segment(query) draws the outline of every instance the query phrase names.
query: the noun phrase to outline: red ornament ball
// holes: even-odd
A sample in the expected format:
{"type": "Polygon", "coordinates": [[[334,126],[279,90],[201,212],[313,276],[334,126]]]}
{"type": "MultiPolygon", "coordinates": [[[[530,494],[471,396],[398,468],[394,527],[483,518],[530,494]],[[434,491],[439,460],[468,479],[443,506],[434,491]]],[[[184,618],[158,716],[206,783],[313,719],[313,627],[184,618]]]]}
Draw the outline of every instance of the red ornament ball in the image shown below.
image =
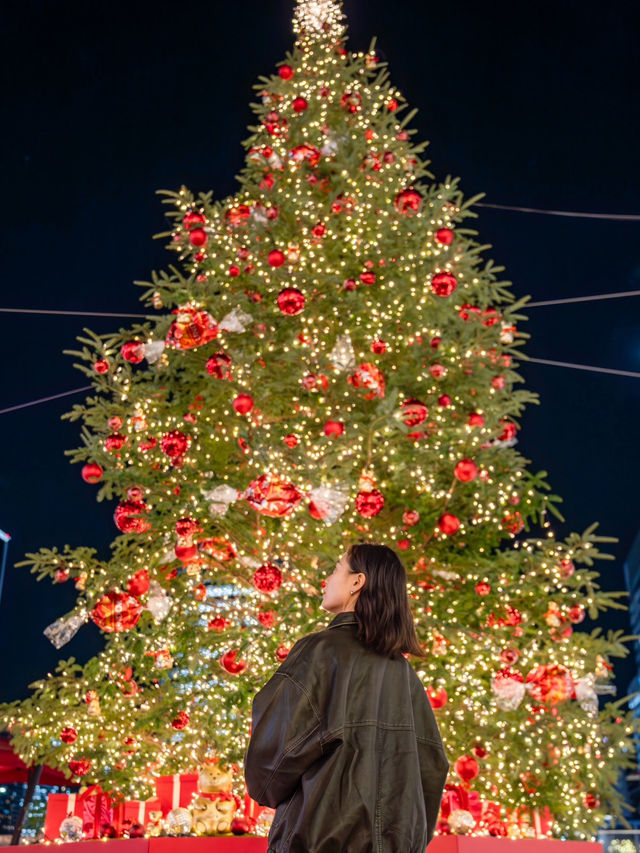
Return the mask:
{"type": "Polygon", "coordinates": [[[442,687],[435,689],[430,686],[426,688],[426,690],[429,701],[433,709],[440,709],[447,703],[448,699],[447,691],[442,687]]]}
{"type": "Polygon", "coordinates": [[[417,524],[420,518],[419,512],[415,510],[408,510],[403,513],[402,519],[404,524],[408,526],[413,526],[417,524]]]}
{"type": "Polygon", "coordinates": [[[240,414],[246,414],[253,408],[254,402],[253,397],[248,394],[240,394],[233,400],[233,409],[240,414]]]}
{"type": "Polygon", "coordinates": [[[55,582],[60,583],[66,582],[70,578],[70,573],[68,568],[58,567],[54,572],[54,576],[55,582]]]}
{"type": "Polygon", "coordinates": [[[298,437],[293,434],[289,434],[284,437],[284,441],[287,446],[291,448],[295,447],[298,443],[298,437]]]}
{"type": "Polygon", "coordinates": [[[104,472],[102,467],[96,463],[88,463],[83,466],[81,473],[82,478],[86,483],[94,484],[100,481],[104,472]]]}
{"type": "Polygon", "coordinates": [[[432,289],[436,295],[443,297],[449,296],[456,289],[457,283],[456,277],[450,273],[446,272],[439,272],[432,277],[431,284],[432,289]]]}
{"type": "Polygon", "coordinates": [[[221,666],[228,672],[235,675],[240,674],[246,669],[246,661],[242,660],[236,660],[237,651],[233,650],[227,652],[221,656],[220,661],[221,666]]]}
{"type": "Polygon", "coordinates": [[[66,727],[61,730],[60,737],[63,743],[68,744],[74,743],[77,739],[77,732],[75,728],[71,727],[66,727]]]}
{"type": "Polygon", "coordinates": [[[402,404],[403,416],[403,422],[408,426],[412,427],[420,424],[424,422],[428,415],[428,407],[418,400],[413,398],[407,400],[402,404]]]}
{"type": "Polygon", "coordinates": [[[97,373],[102,374],[106,373],[109,369],[109,362],[105,359],[98,359],[94,364],[94,369],[97,373]]]}
{"type": "Polygon", "coordinates": [[[593,792],[589,792],[585,795],[584,800],[585,806],[589,809],[593,810],[600,806],[600,800],[598,796],[593,792]]]}
{"type": "Polygon", "coordinates": [[[144,343],[137,341],[127,341],[121,348],[121,354],[123,358],[133,364],[137,364],[143,361],[145,353],[144,343]]]}
{"type": "Polygon", "coordinates": [[[422,195],[414,189],[406,189],[397,194],[395,201],[396,210],[400,213],[408,215],[412,215],[419,210],[422,199],[422,195]]]}
{"type": "Polygon", "coordinates": [[[300,113],[306,110],[308,106],[307,100],[303,97],[298,97],[294,99],[294,100],[292,105],[293,109],[296,113],[300,113]]]}
{"type": "Polygon", "coordinates": [[[268,562],[258,568],[254,574],[253,582],[255,587],[261,592],[268,593],[276,591],[282,585],[282,574],[279,568],[268,562]]]}
{"type": "Polygon", "coordinates": [[[338,421],[328,420],[324,426],[324,431],[325,435],[335,437],[340,436],[344,434],[344,423],[338,421]]]}
{"type": "Polygon", "coordinates": [[[269,610],[269,611],[260,612],[256,615],[259,621],[265,628],[270,628],[274,625],[275,621],[275,611],[269,610]]]}
{"type": "Polygon", "coordinates": [[[278,661],[283,662],[288,656],[290,649],[284,645],[280,645],[276,650],[275,656],[278,661]]]}
{"type": "Polygon", "coordinates": [[[127,593],[111,591],[100,598],[91,612],[91,618],[104,632],[118,632],[130,630],[137,624],[143,608],[141,603],[136,597],[127,593]]]}
{"type": "Polygon", "coordinates": [[[452,535],[459,529],[460,523],[459,519],[453,514],[449,513],[445,513],[439,517],[437,525],[441,532],[447,535],[452,535]]]}
{"type": "Polygon", "coordinates": [[[148,592],[150,584],[148,572],[146,569],[141,569],[134,574],[129,580],[126,587],[128,592],[132,595],[138,597],[148,592]]]}
{"type": "Polygon", "coordinates": [[[456,771],[462,780],[467,783],[476,778],[479,772],[479,765],[474,757],[467,755],[463,755],[457,760],[455,765],[456,771]]]}
{"type": "Polygon", "coordinates": [[[280,250],[277,249],[270,251],[267,258],[269,265],[275,268],[282,266],[285,263],[286,257],[284,253],[280,250]]]}
{"type": "Polygon", "coordinates": [[[289,80],[293,77],[294,73],[293,68],[287,64],[282,64],[278,69],[278,74],[282,80],[289,80]]]}
{"type": "Polygon", "coordinates": [[[224,630],[231,624],[230,620],[220,616],[217,616],[210,620],[208,624],[208,630],[214,630],[220,632],[224,630]]]}
{"type": "Polygon", "coordinates": [[[201,228],[197,228],[190,231],[189,235],[189,239],[192,245],[199,248],[205,246],[207,243],[208,238],[205,230],[201,228]]]}
{"type": "Polygon", "coordinates": [[[232,378],[231,369],[232,359],[225,352],[218,352],[209,358],[206,363],[206,369],[209,374],[215,378],[225,380],[231,380],[232,378]]]}
{"type": "Polygon", "coordinates": [[[282,313],[291,316],[299,314],[305,309],[305,297],[303,293],[296,288],[284,288],[279,294],[277,298],[277,303],[282,313]]]}
{"type": "Polygon", "coordinates": [[[180,711],[177,715],[171,722],[172,727],[177,730],[181,730],[186,728],[189,723],[190,719],[189,714],[184,711],[180,711]]]}
{"type": "Polygon", "coordinates": [[[581,622],[585,619],[585,608],[581,605],[577,604],[570,607],[568,611],[568,618],[573,624],[577,624],[581,622]]]}
{"type": "Polygon", "coordinates": [[[117,527],[122,533],[143,533],[147,531],[151,528],[151,523],[145,516],[148,511],[148,507],[144,501],[123,501],[117,507],[114,513],[114,520],[117,527]]]}
{"type": "Polygon", "coordinates": [[[385,352],[387,348],[387,344],[384,340],[377,339],[371,342],[370,348],[372,352],[376,354],[381,354],[385,352]]]}
{"type": "Polygon", "coordinates": [[[489,584],[485,582],[480,582],[475,586],[475,590],[478,595],[483,596],[490,594],[491,588],[489,584]]]}
{"type": "Polygon", "coordinates": [[[161,449],[166,455],[172,459],[183,455],[189,448],[191,441],[190,437],[181,431],[176,429],[171,431],[163,436],[161,440],[161,449]]]}
{"type": "Polygon", "coordinates": [[[462,482],[468,482],[474,480],[478,473],[477,465],[471,459],[463,459],[456,464],[454,471],[455,477],[462,482]]]}
{"type": "Polygon", "coordinates": [[[384,497],[376,488],[369,491],[361,491],[357,494],[355,504],[359,514],[367,518],[373,517],[380,513],[384,505],[384,497]]]}
{"type": "Polygon", "coordinates": [[[438,396],[438,405],[442,407],[447,407],[451,405],[452,401],[450,396],[446,394],[438,396]]]}
{"type": "Polygon", "coordinates": [[[124,445],[127,441],[127,438],[120,434],[116,433],[106,437],[105,442],[105,450],[112,452],[116,452],[120,450],[124,445]]]}
{"type": "Polygon", "coordinates": [[[249,817],[234,817],[231,823],[230,829],[233,835],[243,835],[251,833],[254,828],[254,822],[249,817]]]}
{"type": "Polygon", "coordinates": [[[91,767],[91,760],[86,758],[69,760],[68,764],[69,768],[75,776],[83,776],[87,774],[91,767]]]}
{"type": "Polygon", "coordinates": [[[478,413],[474,412],[469,415],[468,422],[469,426],[484,426],[484,417],[478,413]]]}
{"type": "Polygon", "coordinates": [[[454,238],[454,233],[452,229],[446,228],[442,228],[437,231],[435,237],[437,242],[443,245],[449,245],[453,242],[454,238]]]}

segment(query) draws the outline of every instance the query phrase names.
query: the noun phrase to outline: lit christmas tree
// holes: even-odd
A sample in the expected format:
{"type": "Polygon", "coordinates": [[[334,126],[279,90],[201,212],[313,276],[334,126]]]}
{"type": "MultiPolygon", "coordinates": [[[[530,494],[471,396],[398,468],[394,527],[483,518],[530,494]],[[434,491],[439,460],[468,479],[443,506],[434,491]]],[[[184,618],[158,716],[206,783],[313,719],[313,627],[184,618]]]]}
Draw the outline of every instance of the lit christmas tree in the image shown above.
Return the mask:
{"type": "Polygon", "coordinates": [[[573,631],[573,625],[615,606],[623,593],[601,592],[592,567],[599,553],[594,528],[558,542],[547,516],[561,517],[543,471],[534,475],[516,449],[519,416],[538,396],[515,388],[524,340],[522,306],[471,230],[462,226],[480,196],[464,200],[455,178],[436,183],[408,124],[413,114],[374,51],[348,52],[339,2],[299,0],[294,18],[295,48],[257,87],[259,99],[237,194],[216,202],[210,193],[166,192],[173,227],[167,235],[183,266],[155,275],[142,299],[157,312],[145,322],[106,337],[87,333],[78,356],[97,393],[66,416],[83,422],[82,447],[70,453],[88,483],[99,483],[98,499],[114,499],[117,534],[108,560],[87,548],[44,549],[28,558],[33,571],[58,583],[73,578],[80,593],[75,609],[46,630],[60,648],[89,618],[106,632],[105,650],[82,667],[71,658],[36,686],[32,697],[1,709],[23,759],[68,769],[74,778],[143,799],[151,794],[154,776],[190,769],[205,754],[243,765],[253,697],[299,638],[331,620],[320,607],[322,581],[351,542],[377,540],[397,549],[406,565],[418,634],[429,656],[415,664],[436,713],[452,768],[438,831],[526,835],[536,819],[549,819],[549,835],[588,838],[606,814],[620,815],[623,804],[614,787],[620,769],[633,766],[632,719],[621,698],[599,707],[598,694],[613,693],[610,658],[627,655],[623,632],[573,631]]]}

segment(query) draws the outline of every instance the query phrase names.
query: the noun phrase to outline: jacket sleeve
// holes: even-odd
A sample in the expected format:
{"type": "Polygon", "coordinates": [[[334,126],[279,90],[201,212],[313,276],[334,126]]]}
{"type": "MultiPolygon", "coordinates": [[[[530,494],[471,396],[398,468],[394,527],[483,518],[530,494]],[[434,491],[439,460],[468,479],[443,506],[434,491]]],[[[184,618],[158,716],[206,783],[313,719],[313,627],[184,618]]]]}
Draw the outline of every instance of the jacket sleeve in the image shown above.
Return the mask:
{"type": "Polygon", "coordinates": [[[246,784],[249,795],[261,805],[275,808],[292,794],[305,771],[322,755],[321,720],[304,686],[281,667],[254,697],[252,708],[252,729],[250,741],[244,759],[246,784]]]}
{"type": "Polygon", "coordinates": [[[427,845],[433,837],[436,826],[445,784],[450,766],[430,702],[416,673],[416,679],[420,684],[420,689],[415,691],[413,695],[414,717],[422,786],[425,803],[427,824],[427,845]]]}

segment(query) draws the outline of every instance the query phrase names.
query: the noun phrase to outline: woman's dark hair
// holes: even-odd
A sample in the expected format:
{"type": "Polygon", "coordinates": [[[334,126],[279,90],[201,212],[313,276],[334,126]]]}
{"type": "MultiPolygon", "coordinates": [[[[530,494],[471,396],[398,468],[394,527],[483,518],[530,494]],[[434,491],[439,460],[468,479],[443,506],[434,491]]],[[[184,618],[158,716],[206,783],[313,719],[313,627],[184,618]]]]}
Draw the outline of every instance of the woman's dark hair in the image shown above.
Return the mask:
{"type": "Polygon", "coordinates": [[[407,581],[405,568],[397,554],[389,547],[375,543],[358,543],[350,546],[345,555],[352,573],[365,573],[366,581],[359,594],[355,606],[355,612],[358,622],[358,637],[365,645],[386,656],[397,657],[404,653],[423,658],[427,656],[420,645],[417,637],[406,586],[407,581]]]}

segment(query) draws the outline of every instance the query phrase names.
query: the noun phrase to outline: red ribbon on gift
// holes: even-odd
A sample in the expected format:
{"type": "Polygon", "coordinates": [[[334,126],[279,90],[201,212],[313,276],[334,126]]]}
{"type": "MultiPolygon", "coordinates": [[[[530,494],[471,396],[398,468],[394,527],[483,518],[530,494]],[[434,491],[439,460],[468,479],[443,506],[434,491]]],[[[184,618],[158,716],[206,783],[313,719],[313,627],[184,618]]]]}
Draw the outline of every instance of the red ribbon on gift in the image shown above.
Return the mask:
{"type": "Polygon", "coordinates": [[[85,791],[78,795],[78,800],[82,805],[83,831],[84,835],[96,839],[101,837],[101,827],[105,824],[111,824],[113,820],[113,814],[110,797],[103,792],[100,785],[93,785],[88,787],[85,791]]]}

